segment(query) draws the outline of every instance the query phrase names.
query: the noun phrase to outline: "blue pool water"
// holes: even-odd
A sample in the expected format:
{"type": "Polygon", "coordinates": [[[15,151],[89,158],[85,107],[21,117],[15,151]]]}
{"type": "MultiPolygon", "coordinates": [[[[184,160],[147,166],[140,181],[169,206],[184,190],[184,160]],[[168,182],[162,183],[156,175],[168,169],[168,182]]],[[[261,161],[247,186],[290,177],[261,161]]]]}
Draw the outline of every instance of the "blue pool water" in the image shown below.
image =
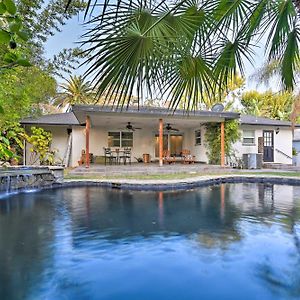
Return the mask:
{"type": "Polygon", "coordinates": [[[300,187],[292,186],[252,184],[228,184],[185,191],[147,192],[113,190],[94,187],[69,188],[18,194],[0,200],[0,299],[128,299],[132,300],[163,299],[225,299],[254,300],[300,299],[300,187]]]}

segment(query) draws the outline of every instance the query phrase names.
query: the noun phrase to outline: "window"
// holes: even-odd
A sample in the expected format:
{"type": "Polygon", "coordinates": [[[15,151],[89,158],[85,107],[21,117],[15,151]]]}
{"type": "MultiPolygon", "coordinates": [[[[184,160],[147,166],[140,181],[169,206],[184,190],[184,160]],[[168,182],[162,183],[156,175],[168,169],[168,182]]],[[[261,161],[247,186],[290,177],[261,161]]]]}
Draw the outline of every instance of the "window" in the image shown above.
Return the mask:
{"type": "Polygon", "coordinates": [[[108,147],[133,147],[133,133],[131,132],[108,132],[108,147]]]}
{"type": "Polygon", "coordinates": [[[195,145],[201,145],[201,130],[196,130],[195,133],[195,145]]]}
{"type": "Polygon", "coordinates": [[[133,133],[131,132],[121,132],[121,143],[122,147],[132,147],[133,145],[133,133]]]}
{"type": "Polygon", "coordinates": [[[255,131],[253,130],[244,130],[243,133],[243,144],[249,144],[247,145],[251,144],[254,145],[255,143],[255,131]]]}

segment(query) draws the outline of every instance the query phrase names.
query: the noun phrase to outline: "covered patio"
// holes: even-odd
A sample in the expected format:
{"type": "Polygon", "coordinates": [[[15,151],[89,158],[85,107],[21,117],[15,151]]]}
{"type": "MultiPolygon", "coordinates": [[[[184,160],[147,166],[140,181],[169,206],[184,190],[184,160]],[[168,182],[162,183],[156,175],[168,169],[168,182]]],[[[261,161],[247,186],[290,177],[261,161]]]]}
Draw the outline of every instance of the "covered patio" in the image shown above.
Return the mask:
{"type": "MultiPolygon", "coordinates": [[[[171,113],[168,109],[162,108],[132,108],[123,111],[115,110],[111,107],[106,107],[86,105],[76,105],[71,108],[80,125],[85,125],[83,133],[81,127],[73,129],[73,147],[72,151],[80,152],[79,144],[83,144],[82,136],[84,136],[84,153],[85,157],[84,161],[85,165],[78,167],[76,172],[81,172],[80,170],[91,168],[91,171],[100,170],[103,172],[113,172],[114,169],[120,171],[119,166],[100,166],[91,164],[91,154],[94,156],[103,155],[103,147],[117,148],[128,147],[132,149],[132,162],[140,158],[145,154],[149,154],[150,160],[153,163],[146,168],[150,173],[155,168],[163,165],[164,151],[169,151],[169,153],[175,157],[179,157],[184,150],[188,150],[195,158],[196,163],[203,162],[207,163],[207,158],[204,138],[205,134],[205,123],[220,123],[221,141],[220,151],[221,159],[221,167],[225,166],[225,142],[224,121],[239,118],[239,114],[231,112],[195,111],[188,114],[181,110],[171,113]]],[[[145,171],[145,166],[138,164],[129,166],[122,166],[122,170],[128,172],[134,170],[141,173],[145,171]]],[[[177,163],[174,165],[165,167],[164,170],[172,172],[186,168],[186,166],[177,163]]],[[[196,172],[199,168],[203,171],[203,164],[195,164],[188,167],[191,172],[196,172]]],[[[73,161],[78,159],[78,155],[73,155],[73,161]]]]}

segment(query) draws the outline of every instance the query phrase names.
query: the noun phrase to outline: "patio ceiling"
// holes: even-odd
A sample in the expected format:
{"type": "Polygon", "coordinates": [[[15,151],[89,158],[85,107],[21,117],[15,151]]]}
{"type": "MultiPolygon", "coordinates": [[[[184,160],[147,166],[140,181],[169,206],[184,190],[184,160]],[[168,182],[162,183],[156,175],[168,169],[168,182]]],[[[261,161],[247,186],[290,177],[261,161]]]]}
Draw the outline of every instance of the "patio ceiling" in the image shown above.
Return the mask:
{"type": "Polygon", "coordinates": [[[240,114],[227,112],[218,113],[209,111],[199,111],[191,113],[189,115],[181,113],[182,111],[172,114],[168,110],[162,109],[152,109],[130,110],[121,112],[119,111],[112,111],[111,108],[95,106],[73,106],[73,111],[78,120],[81,124],[85,123],[86,115],[90,116],[92,126],[100,126],[106,128],[120,129],[125,128],[128,122],[130,122],[136,127],[157,129],[158,125],[159,119],[163,119],[164,124],[170,123],[174,127],[180,130],[198,127],[202,124],[208,122],[221,122],[227,119],[238,119],[240,114]]]}

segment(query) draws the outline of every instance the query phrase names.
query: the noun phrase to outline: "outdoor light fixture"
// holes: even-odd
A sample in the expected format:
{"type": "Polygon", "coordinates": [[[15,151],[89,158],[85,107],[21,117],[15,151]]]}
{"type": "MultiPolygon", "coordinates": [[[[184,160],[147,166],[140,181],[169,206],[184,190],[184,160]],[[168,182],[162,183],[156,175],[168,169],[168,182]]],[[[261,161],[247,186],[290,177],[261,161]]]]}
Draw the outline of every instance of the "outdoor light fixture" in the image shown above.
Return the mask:
{"type": "Polygon", "coordinates": [[[275,131],[276,134],[278,134],[280,130],[280,128],[278,126],[275,131]]]}

